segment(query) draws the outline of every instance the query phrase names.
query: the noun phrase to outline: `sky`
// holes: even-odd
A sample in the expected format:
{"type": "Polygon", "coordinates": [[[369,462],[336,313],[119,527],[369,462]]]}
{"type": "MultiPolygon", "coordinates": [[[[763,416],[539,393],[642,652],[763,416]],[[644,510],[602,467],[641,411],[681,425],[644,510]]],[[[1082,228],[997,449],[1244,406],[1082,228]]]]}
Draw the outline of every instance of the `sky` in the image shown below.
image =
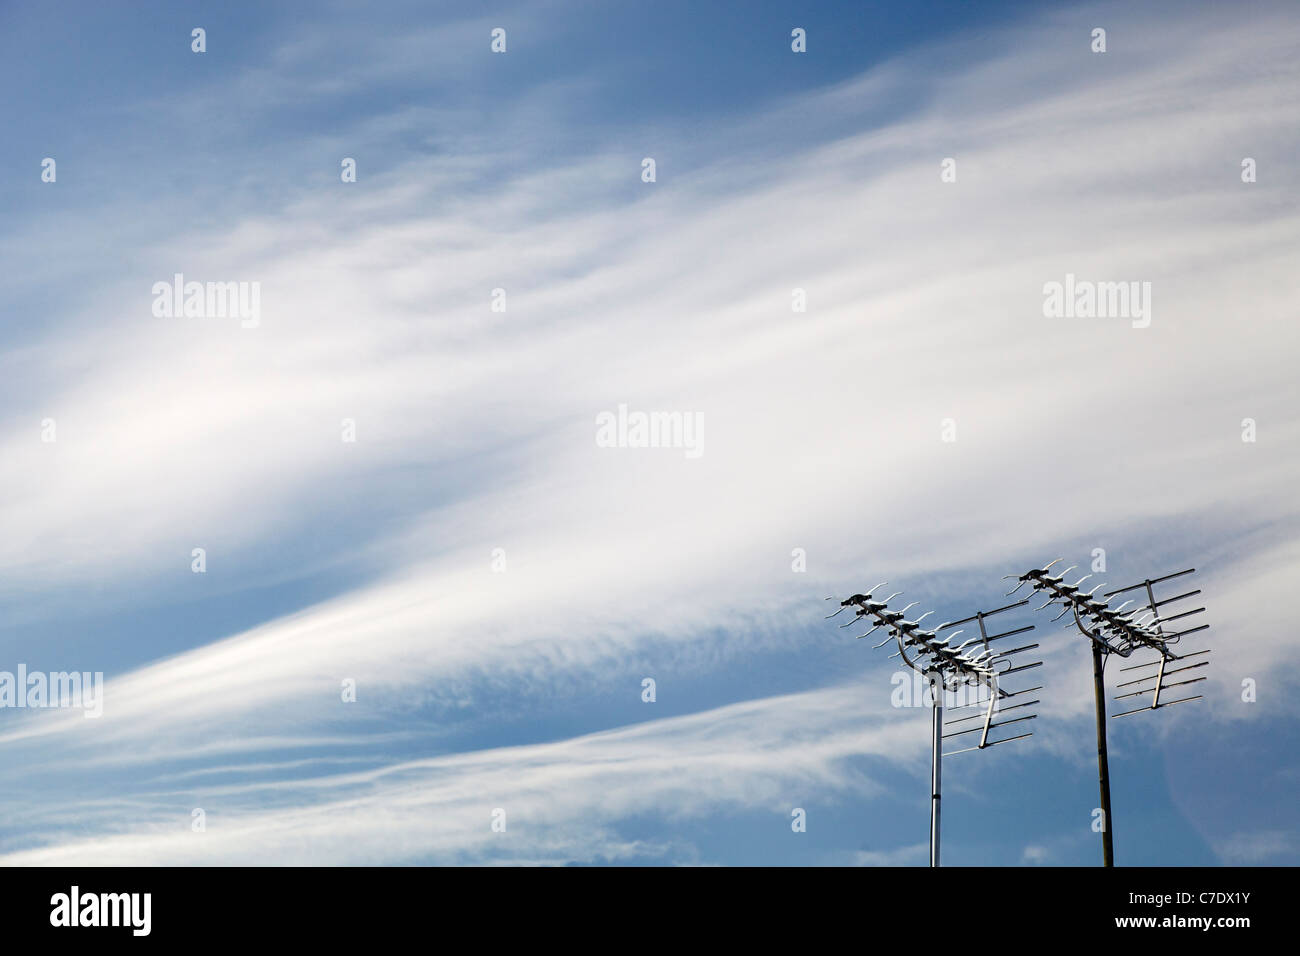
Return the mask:
{"type": "MultiPolygon", "coordinates": [[[[1001,605],[1010,575],[1061,557],[1117,587],[1191,566],[1210,630],[1186,639],[1213,650],[1199,702],[1109,722],[1115,851],[1118,865],[1300,864],[1297,672],[1286,599],[1300,565],[1297,439],[1300,21],[1292,4],[558,3],[179,3],[0,5],[0,72],[7,90],[0,176],[0,672],[103,672],[102,710],[0,707],[0,862],[11,865],[212,864],[925,865],[928,833],[929,710],[890,701],[899,664],[824,618],[827,598],[884,581],[945,621],[1001,605]],[[257,317],[159,314],[154,286],[185,281],[258,284],[257,317]],[[1148,288],[1145,315],[1046,315],[1046,287],[1068,279],[1148,288]],[[621,407],[700,423],[691,447],[607,447],[597,423],[621,407]]],[[[944,864],[1095,866],[1100,861],[1091,666],[1084,640],[1030,605],[1006,616],[1041,642],[1041,702],[1030,739],[945,761],[944,864]]]]}

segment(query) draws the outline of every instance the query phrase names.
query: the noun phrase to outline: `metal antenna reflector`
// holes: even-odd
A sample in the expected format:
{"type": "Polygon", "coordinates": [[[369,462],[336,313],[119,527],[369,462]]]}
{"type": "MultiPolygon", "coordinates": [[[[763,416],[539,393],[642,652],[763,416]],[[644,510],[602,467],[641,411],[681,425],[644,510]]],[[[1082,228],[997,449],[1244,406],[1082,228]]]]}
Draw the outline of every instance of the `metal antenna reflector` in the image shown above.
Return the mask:
{"type": "Polygon", "coordinates": [[[1115,696],[1114,700],[1126,700],[1150,695],[1150,702],[1144,706],[1111,715],[1116,718],[1146,712],[1179,703],[1203,699],[1201,694],[1170,698],[1161,695],[1169,688],[1185,687],[1209,679],[1199,671],[1209,665],[1209,660],[1187,662],[1191,659],[1211,654],[1211,648],[1177,654],[1172,648],[1185,636],[1207,630],[1210,625],[1204,624],[1189,627],[1172,622],[1182,621],[1207,611],[1204,606],[1186,610],[1169,606],[1201,594],[1199,588],[1161,599],[1157,598],[1154,586],[1195,573],[1193,567],[1108,592],[1106,598],[1137,591],[1139,601],[1144,595],[1147,603],[1141,614],[1145,621],[1144,626],[1157,634],[1159,641],[1156,658],[1121,669],[1125,671],[1155,667],[1156,671],[1119,684],[1117,689],[1133,688],[1115,696]],[[1175,675],[1183,675],[1171,681],[1175,675]]]}

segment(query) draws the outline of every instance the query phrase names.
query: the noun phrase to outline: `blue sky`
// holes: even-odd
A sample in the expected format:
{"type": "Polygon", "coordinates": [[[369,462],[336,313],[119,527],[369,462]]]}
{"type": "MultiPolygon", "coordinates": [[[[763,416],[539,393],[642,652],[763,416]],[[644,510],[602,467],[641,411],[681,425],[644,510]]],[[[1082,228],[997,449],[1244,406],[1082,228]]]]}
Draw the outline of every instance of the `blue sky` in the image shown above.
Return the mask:
{"type": "MultiPolygon", "coordinates": [[[[9,863],[493,863],[924,864],[929,712],[889,706],[893,663],[823,620],[823,600],[885,579],[943,619],[1000,603],[1001,575],[1104,548],[1115,585],[1195,564],[1216,652],[1200,703],[1111,723],[1116,855],[1120,865],[1300,863],[1294,698],[1285,597],[1297,566],[1296,456],[1297,20],[1288,6],[983,4],[579,3],[502,4],[214,4],[8,5],[0,10],[0,67],[11,94],[0,158],[3,324],[0,328],[0,669],[104,671],[104,715],[0,709],[0,858],[9,863]],[[1152,320],[1044,317],[1043,286],[1066,276],[1152,283],[1152,320]],[[151,286],[180,272],[192,280],[260,283],[261,321],[153,315],[151,286]],[[620,405],[703,416],[704,450],[598,447],[595,417],[620,405]],[[808,52],[790,52],[792,28],[807,30],[808,52]],[[192,28],[207,29],[207,52],[190,52],[192,28]],[[342,158],[357,159],[357,182],[340,182],[342,158]],[[790,831],[792,808],[807,810],[807,833],[790,831]],[[496,26],[507,29],[507,53],[489,52],[496,26]],[[1094,27],[1107,29],[1107,52],[1089,50],[1094,27]]],[[[1089,654],[1042,612],[1044,704],[1030,741],[952,759],[945,770],[945,863],[1093,865],[1099,860],[1089,654]]]]}

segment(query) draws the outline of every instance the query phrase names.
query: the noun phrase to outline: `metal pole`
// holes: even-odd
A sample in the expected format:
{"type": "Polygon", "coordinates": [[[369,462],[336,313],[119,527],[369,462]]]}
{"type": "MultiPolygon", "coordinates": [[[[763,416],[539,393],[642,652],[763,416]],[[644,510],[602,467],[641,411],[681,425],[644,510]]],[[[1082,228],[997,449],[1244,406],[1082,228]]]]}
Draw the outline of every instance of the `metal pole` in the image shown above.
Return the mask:
{"type": "Polygon", "coordinates": [[[931,673],[931,686],[933,699],[932,714],[932,762],[931,795],[930,852],[930,867],[940,866],[940,806],[943,708],[941,692],[941,685],[938,675],[931,673]]]}
{"type": "Polygon", "coordinates": [[[1099,787],[1102,816],[1103,867],[1113,867],[1112,821],[1108,764],[1106,721],[1103,672],[1103,652],[1099,642],[1093,639],[1092,646],[1097,733],[1099,787]]]}

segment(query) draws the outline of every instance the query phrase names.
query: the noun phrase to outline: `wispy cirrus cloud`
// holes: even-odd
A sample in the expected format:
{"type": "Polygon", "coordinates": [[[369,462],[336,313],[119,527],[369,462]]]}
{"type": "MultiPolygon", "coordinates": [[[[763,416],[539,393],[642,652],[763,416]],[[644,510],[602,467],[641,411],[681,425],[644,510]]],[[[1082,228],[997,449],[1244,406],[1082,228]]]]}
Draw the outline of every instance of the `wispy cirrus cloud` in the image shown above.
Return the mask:
{"type": "MultiPolygon", "coordinates": [[[[823,801],[849,792],[868,793],[879,788],[850,762],[864,758],[907,761],[915,751],[899,712],[866,698],[854,687],[765,699],[545,744],[461,753],[326,776],[289,779],[275,777],[204,788],[211,821],[201,833],[190,829],[187,812],[177,817],[174,801],[189,798],[194,791],[150,792],[132,801],[77,804],[66,809],[78,819],[118,823],[124,815],[138,818],[129,831],[113,833],[114,825],[90,839],[11,853],[2,860],[12,865],[223,864],[255,860],[284,864],[495,861],[556,863],[627,857],[698,863],[689,847],[668,842],[620,837],[619,822],[650,812],[684,819],[718,811],[737,813],[756,809],[772,814],[774,831],[788,830],[792,798],[815,787],[823,801]],[[504,809],[504,830],[492,829],[493,813],[504,809]]],[[[36,821],[61,816],[61,808],[46,808],[36,821]]]]}

